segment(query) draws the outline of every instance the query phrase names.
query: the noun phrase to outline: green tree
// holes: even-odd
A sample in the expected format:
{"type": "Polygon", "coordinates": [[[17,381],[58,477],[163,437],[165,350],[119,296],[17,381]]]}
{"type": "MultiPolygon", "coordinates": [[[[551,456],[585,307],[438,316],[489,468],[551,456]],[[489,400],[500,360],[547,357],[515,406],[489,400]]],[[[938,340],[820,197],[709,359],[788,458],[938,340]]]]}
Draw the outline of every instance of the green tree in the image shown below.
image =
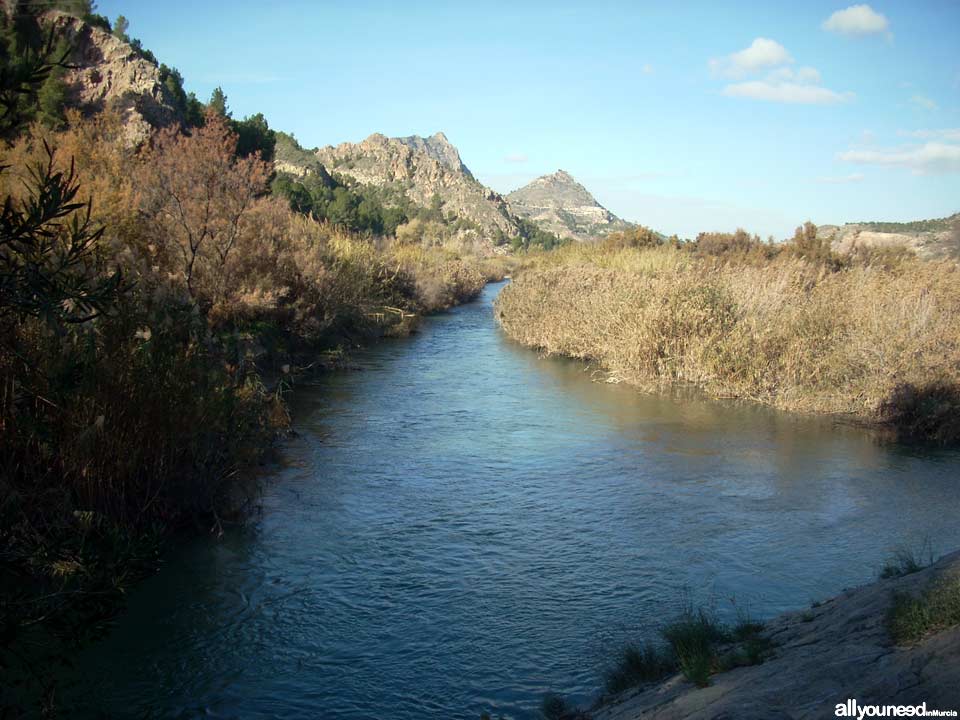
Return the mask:
{"type": "Polygon", "coordinates": [[[38,119],[51,128],[60,129],[65,124],[65,108],[67,96],[67,86],[63,79],[64,70],[59,67],[54,69],[42,85],[37,95],[38,111],[38,119]]]}
{"type": "Polygon", "coordinates": [[[227,102],[227,97],[221,87],[217,86],[213,91],[207,106],[209,110],[218,115],[225,118],[229,118],[231,114],[228,109],[227,102]]]}
{"type": "Polygon", "coordinates": [[[271,184],[271,193],[285,199],[289,202],[291,209],[302,214],[310,214],[313,210],[313,199],[310,193],[303,184],[294,180],[289,174],[278,174],[271,184]]]}
{"type": "Polygon", "coordinates": [[[187,108],[187,96],[183,86],[183,78],[179,71],[175,68],[169,67],[164,64],[160,64],[159,69],[160,80],[168,90],[172,97],[174,105],[181,114],[184,114],[187,108]]]}
{"type": "Polygon", "coordinates": [[[129,29],[129,22],[122,14],[117,16],[117,17],[113,24],[113,35],[125,42],[129,42],[129,37],[127,33],[129,29]]]}
{"type": "Polygon", "coordinates": [[[191,92],[187,95],[185,114],[185,122],[188,127],[202,127],[205,121],[204,114],[205,109],[203,104],[197,97],[195,93],[191,92]]]}
{"type": "Polygon", "coordinates": [[[261,112],[240,121],[232,121],[232,127],[238,136],[237,154],[241,157],[245,157],[259,151],[262,160],[273,161],[276,142],[276,132],[270,129],[266,119],[261,112]]]}

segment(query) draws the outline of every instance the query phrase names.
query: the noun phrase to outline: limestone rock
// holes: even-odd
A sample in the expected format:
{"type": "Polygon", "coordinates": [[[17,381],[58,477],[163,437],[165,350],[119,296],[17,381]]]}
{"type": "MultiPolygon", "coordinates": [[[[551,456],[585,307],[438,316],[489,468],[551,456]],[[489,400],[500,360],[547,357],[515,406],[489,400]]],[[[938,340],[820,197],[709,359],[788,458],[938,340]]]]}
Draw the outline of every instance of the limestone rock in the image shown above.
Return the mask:
{"type": "Polygon", "coordinates": [[[348,143],[320,148],[315,156],[330,172],[348,176],[361,183],[376,186],[391,186],[400,190],[412,201],[423,206],[430,206],[435,195],[440,198],[442,212],[477,223],[488,243],[499,237],[514,238],[519,232],[517,222],[503,196],[481,184],[463,163],[457,150],[442,132],[426,138],[414,136],[391,139],[377,132],[359,143],[348,143]]]}
{"type": "Polygon", "coordinates": [[[129,44],[98,27],[92,26],[77,17],[57,11],[44,14],[43,22],[65,37],[73,47],[69,62],[73,66],[65,75],[69,104],[87,113],[94,113],[112,107],[119,109],[125,118],[128,136],[131,142],[142,142],[154,128],[163,127],[181,120],[172,94],[162,81],[158,66],[146,59],[129,44]]]}
{"type": "Polygon", "coordinates": [[[913,223],[851,223],[840,226],[834,225],[823,225],[818,228],[818,237],[830,240],[833,250],[847,255],[861,248],[903,248],[913,251],[922,259],[960,258],[960,212],[947,218],[913,223]]]}

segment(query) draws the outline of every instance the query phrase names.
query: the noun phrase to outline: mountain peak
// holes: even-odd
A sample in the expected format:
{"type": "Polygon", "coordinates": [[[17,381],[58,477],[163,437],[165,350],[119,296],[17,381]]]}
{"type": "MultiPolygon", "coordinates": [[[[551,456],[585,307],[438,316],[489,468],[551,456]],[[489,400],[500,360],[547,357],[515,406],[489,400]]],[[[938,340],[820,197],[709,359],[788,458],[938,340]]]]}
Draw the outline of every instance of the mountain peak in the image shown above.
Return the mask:
{"type": "Polygon", "coordinates": [[[537,178],[525,186],[510,193],[507,198],[512,210],[519,216],[533,220],[561,236],[570,236],[580,240],[592,239],[611,231],[624,228],[629,225],[602,207],[585,187],[576,181],[572,175],[563,169],[559,169],[554,173],[537,178]]]}
{"type": "Polygon", "coordinates": [[[516,219],[509,214],[505,199],[480,183],[464,165],[457,149],[442,131],[427,136],[388,137],[377,132],[358,144],[348,143],[321,148],[316,151],[316,160],[332,173],[348,176],[360,184],[391,189],[390,196],[404,196],[417,205],[428,207],[439,197],[444,215],[469,220],[474,227],[462,227],[463,234],[469,233],[481,243],[489,247],[498,238],[519,235],[516,219]]]}
{"type": "Polygon", "coordinates": [[[397,141],[414,151],[423,153],[451,170],[464,173],[473,178],[469,170],[463,163],[457,149],[442,131],[439,131],[426,138],[416,135],[394,138],[397,141]]]}

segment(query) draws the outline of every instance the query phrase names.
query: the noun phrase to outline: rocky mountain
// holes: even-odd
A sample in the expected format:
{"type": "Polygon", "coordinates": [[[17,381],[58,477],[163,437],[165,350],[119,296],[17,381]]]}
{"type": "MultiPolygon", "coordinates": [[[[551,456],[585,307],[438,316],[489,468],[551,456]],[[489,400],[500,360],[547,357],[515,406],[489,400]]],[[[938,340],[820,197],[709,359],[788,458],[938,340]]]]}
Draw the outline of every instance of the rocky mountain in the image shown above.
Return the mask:
{"type": "Polygon", "coordinates": [[[518,224],[503,196],[481,184],[463,163],[457,150],[441,131],[427,138],[416,136],[392,138],[376,133],[359,143],[348,143],[320,148],[315,157],[330,172],[350,177],[360,183],[399,190],[415,203],[428,207],[437,202],[445,216],[455,216],[475,224],[486,242],[493,243],[520,234],[518,224]]]}
{"type": "Polygon", "coordinates": [[[118,109],[124,115],[127,134],[132,142],[139,142],[149,136],[152,128],[165,126],[181,119],[173,93],[163,81],[160,68],[129,44],[102,29],[71,15],[52,10],[44,16],[43,23],[65,38],[73,49],[68,61],[71,66],[64,78],[67,88],[68,104],[85,112],[99,112],[109,107],[118,109]]]}
{"type": "Polygon", "coordinates": [[[849,223],[841,226],[833,225],[818,226],[818,237],[830,240],[834,250],[841,253],[850,253],[859,248],[902,247],[913,251],[922,259],[938,259],[948,257],[960,259],[960,212],[946,218],[905,223],[881,222],[849,223]]]}
{"type": "Polygon", "coordinates": [[[519,216],[536,222],[544,228],[562,237],[572,237],[578,240],[592,239],[610,232],[627,228],[630,224],[620,219],[598,203],[592,195],[566,171],[560,170],[554,173],[537,178],[527,185],[508,194],[507,201],[512,212],[519,216]]]}

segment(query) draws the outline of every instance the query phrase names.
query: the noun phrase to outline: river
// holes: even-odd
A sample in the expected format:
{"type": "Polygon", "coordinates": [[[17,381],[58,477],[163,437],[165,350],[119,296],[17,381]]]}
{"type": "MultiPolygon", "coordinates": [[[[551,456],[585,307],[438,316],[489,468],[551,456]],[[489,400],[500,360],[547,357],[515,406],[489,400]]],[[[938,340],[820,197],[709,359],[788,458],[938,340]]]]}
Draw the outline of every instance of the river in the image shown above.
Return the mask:
{"type": "Polygon", "coordinates": [[[927,538],[942,552],[960,547],[960,454],[881,444],[872,433],[821,419],[792,416],[759,406],[644,394],[604,382],[581,363],[541,358],[506,339],[494,321],[490,304],[503,284],[492,284],[478,301],[428,319],[413,337],[383,342],[356,354],[357,370],[330,373],[296,391],[293,422],[299,434],[282,450],[283,462],[266,477],[261,513],[220,540],[203,537],[171,551],[159,573],[138,586],[112,632],[81,655],[81,694],[112,717],[477,719],[483,711],[516,719],[534,718],[543,693],[556,689],[581,702],[597,692],[603,659],[625,638],[646,636],[687,601],[710,603],[720,615],[768,617],[873,578],[892,549],[927,538]]]}

